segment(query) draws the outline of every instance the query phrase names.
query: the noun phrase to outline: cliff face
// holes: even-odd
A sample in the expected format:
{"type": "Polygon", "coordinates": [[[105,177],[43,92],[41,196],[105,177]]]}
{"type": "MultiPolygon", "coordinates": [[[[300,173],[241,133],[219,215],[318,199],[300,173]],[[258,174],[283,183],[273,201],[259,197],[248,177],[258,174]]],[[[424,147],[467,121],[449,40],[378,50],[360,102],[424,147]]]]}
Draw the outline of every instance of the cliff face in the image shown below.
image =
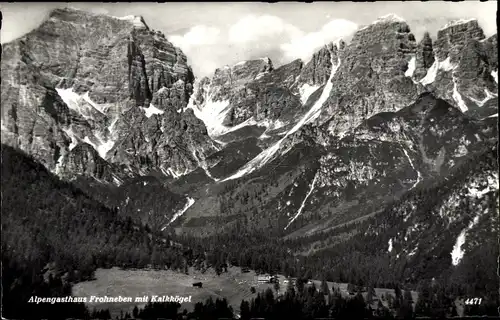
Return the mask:
{"type": "Polygon", "coordinates": [[[433,92],[440,97],[448,101],[465,113],[477,118],[484,118],[497,113],[498,93],[497,74],[498,70],[497,49],[497,34],[486,39],[483,31],[476,20],[461,20],[449,24],[438,31],[436,39],[433,44],[429,37],[424,37],[420,46],[420,54],[417,54],[416,64],[419,72],[415,73],[413,78],[426,87],[426,90],[433,92]]]}
{"type": "MultiPolygon", "coordinates": [[[[94,150],[94,156],[125,167],[128,176],[155,170],[189,171],[198,166],[198,162],[215,149],[207,134],[203,124],[190,112],[176,113],[187,105],[194,78],[185,55],[164,38],[162,34],[150,30],[141,17],[116,18],[67,9],[57,9],[36,29],[25,36],[5,45],[2,64],[2,141],[20,148],[33,155],[50,169],[67,176],[88,174],[100,179],[110,180],[102,168],[96,170],[74,164],[79,161],[87,161],[75,147],[82,144],[90,145],[94,150]]],[[[96,161],[97,168],[104,161],[96,161]]]]}
{"type": "Polygon", "coordinates": [[[397,110],[411,103],[418,96],[419,90],[408,75],[410,71],[409,63],[415,53],[416,47],[415,39],[407,23],[395,16],[386,16],[367,26],[357,31],[349,45],[339,52],[339,60],[340,64],[336,73],[332,79],[333,88],[325,104],[325,109],[319,119],[319,123],[328,122],[328,129],[331,134],[341,137],[358,125],[363,120],[377,113],[397,110]]]}

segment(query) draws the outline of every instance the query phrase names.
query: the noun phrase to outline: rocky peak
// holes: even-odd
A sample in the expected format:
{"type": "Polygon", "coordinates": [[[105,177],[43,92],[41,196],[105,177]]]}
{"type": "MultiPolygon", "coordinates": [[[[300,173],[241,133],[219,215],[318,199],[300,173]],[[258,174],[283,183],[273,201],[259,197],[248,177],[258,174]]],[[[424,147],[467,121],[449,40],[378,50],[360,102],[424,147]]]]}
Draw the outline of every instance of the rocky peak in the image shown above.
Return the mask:
{"type": "Polygon", "coordinates": [[[357,33],[362,32],[372,32],[376,30],[383,30],[388,28],[398,32],[409,32],[409,27],[404,19],[394,14],[389,14],[379,18],[370,24],[363,27],[359,29],[357,33]]]}
{"type": "Polygon", "coordinates": [[[265,126],[269,125],[268,119],[275,120],[283,115],[283,109],[291,109],[293,114],[300,105],[300,100],[291,93],[303,64],[299,59],[275,69],[271,60],[266,57],[260,59],[241,61],[232,66],[226,66],[216,69],[211,79],[204,78],[197,82],[192,101],[193,109],[199,118],[203,120],[212,136],[219,136],[232,130],[244,122],[253,125],[260,121],[265,126]]]}
{"type": "Polygon", "coordinates": [[[416,54],[415,71],[413,75],[414,79],[422,79],[425,75],[427,71],[432,65],[435,59],[433,49],[432,40],[429,33],[425,32],[422,39],[417,46],[416,50],[416,54]]]}
{"type": "Polygon", "coordinates": [[[311,59],[304,67],[301,72],[300,77],[300,84],[306,84],[310,86],[320,86],[325,84],[329,77],[331,72],[332,66],[331,47],[325,46],[315,53],[313,55],[311,59]]]}
{"type": "Polygon", "coordinates": [[[335,90],[331,90],[320,118],[319,122],[331,121],[328,126],[331,133],[341,135],[358,125],[362,120],[377,113],[397,110],[411,103],[418,93],[415,85],[411,79],[412,68],[411,63],[415,56],[417,46],[415,38],[406,22],[396,16],[390,15],[381,18],[373,23],[362,28],[355,33],[351,42],[342,50],[337,54],[339,63],[338,68],[332,80],[335,90]]]}
{"type": "Polygon", "coordinates": [[[274,69],[271,60],[268,58],[261,58],[263,59],[248,60],[239,62],[232,66],[227,65],[222,68],[217,68],[214,72],[214,74],[210,81],[211,94],[213,98],[213,101],[221,101],[229,99],[233,92],[242,88],[248,83],[257,79],[274,69]]]}
{"type": "Polygon", "coordinates": [[[487,55],[489,64],[494,72],[498,70],[498,43],[497,34],[495,34],[482,41],[485,50],[488,54],[487,55]]]}
{"type": "Polygon", "coordinates": [[[126,165],[128,172],[144,174],[152,170],[178,173],[188,172],[198,166],[198,162],[215,149],[202,122],[195,118],[192,112],[183,112],[193,89],[194,76],[181,49],[175,47],[160,33],[151,31],[141,17],[131,16],[120,18],[69,9],[55,9],[40,26],[23,37],[5,45],[7,54],[2,61],[2,131],[7,131],[4,140],[35,156],[51,170],[59,172],[82,174],[109,181],[111,176],[100,169],[106,161],[118,166],[126,165]],[[84,170],[87,163],[94,169],[84,170]],[[74,148],[84,143],[87,148],[74,148]],[[97,152],[88,152],[89,146],[97,152]]]}
{"type": "Polygon", "coordinates": [[[150,30],[142,16],[129,15],[129,16],[120,17],[117,19],[121,20],[126,21],[130,23],[136,28],[140,29],[143,28],[147,30],[150,30]]]}
{"type": "Polygon", "coordinates": [[[485,37],[483,30],[479,25],[477,19],[471,19],[467,20],[459,20],[450,22],[438,31],[436,40],[434,44],[434,48],[437,59],[441,61],[446,59],[448,55],[451,55],[453,59],[467,43],[472,40],[483,40],[485,37]]]}
{"type": "Polygon", "coordinates": [[[494,76],[498,69],[497,56],[496,35],[486,39],[483,31],[475,19],[452,21],[438,31],[437,37],[434,43],[427,34],[417,48],[416,63],[416,71],[412,78],[424,85],[430,91],[457,107],[463,112],[478,118],[483,118],[498,112],[496,106],[498,86],[494,76]]]}
{"type": "Polygon", "coordinates": [[[122,21],[126,23],[135,28],[150,30],[142,16],[130,15],[122,17],[116,17],[108,15],[102,14],[97,14],[72,8],[56,8],[49,13],[48,18],[49,21],[58,21],[67,23],[84,24],[96,22],[96,18],[98,20],[110,22],[110,20],[117,20],[114,22],[122,21]]]}

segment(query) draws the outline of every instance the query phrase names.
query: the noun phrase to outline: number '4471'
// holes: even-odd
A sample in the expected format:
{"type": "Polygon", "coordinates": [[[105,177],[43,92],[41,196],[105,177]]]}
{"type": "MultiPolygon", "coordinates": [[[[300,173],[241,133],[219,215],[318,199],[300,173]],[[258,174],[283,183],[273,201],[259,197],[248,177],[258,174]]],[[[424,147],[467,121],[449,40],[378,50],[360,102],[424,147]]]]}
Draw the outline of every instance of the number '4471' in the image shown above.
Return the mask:
{"type": "Polygon", "coordinates": [[[482,298],[467,298],[465,301],[465,305],[480,305],[482,301],[482,298]]]}

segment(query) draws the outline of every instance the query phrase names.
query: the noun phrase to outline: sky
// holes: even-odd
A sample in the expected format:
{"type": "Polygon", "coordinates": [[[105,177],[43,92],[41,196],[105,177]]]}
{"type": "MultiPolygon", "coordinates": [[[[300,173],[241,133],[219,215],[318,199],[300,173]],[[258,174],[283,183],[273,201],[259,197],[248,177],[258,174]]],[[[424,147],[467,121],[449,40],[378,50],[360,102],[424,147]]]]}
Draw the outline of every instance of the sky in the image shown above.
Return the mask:
{"type": "Polygon", "coordinates": [[[307,61],[315,51],[328,42],[343,38],[348,40],[357,29],[374,21],[379,17],[392,12],[406,20],[418,41],[426,30],[434,37],[439,29],[451,20],[477,18],[487,37],[496,33],[497,1],[484,2],[474,1],[450,2],[407,2],[379,1],[374,2],[314,2],[309,4],[296,2],[268,3],[251,2],[229,3],[206,2],[144,3],[70,3],[0,3],[0,9],[3,15],[2,28],[0,32],[1,43],[5,43],[17,38],[37,27],[52,9],[67,6],[88,11],[115,16],[141,15],[151,29],[163,31],[169,41],[183,50],[197,77],[210,76],[216,68],[246,60],[269,57],[276,67],[299,58],[307,61]]]}

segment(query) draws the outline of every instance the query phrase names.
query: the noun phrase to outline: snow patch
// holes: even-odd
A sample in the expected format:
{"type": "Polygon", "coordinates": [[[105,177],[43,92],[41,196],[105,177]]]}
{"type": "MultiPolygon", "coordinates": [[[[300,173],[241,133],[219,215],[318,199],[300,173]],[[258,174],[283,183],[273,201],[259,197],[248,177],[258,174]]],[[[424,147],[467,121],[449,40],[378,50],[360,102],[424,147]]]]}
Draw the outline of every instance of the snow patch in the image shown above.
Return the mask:
{"type": "Polygon", "coordinates": [[[55,88],[58,94],[66,105],[71,109],[75,111],[87,119],[89,117],[88,116],[85,111],[82,107],[80,103],[80,99],[82,98],[80,95],[73,91],[73,88],[63,89],[59,88],[55,88]]]}
{"type": "Polygon", "coordinates": [[[143,20],[141,16],[127,15],[128,16],[120,17],[115,17],[120,20],[127,21],[133,24],[134,27],[139,27],[137,28],[146,27],[143,20]]]}
{"type": "Polygon", "coordinates": [[[123,182],[118,178],[115,176],[113,176],[113,181],[116,186],[120,186],[123,182]]]}
{"type": "Polygon", "coordinates": [[[91,141],[88,136],[85,136],[83,140],[85,142],[90,145],[97,151],[100,156],[100,157],[104,159],[108,151],[113,147],[114,141],[111,140],[106,142],[97,144],[91,141]]]}
{"type": "Polygon", "coordinates": [[[418,249],[416,246],[408,255],[409,256],[413,256],[415,253],[416,255],[416,253],[418,249]]]}
{"type": "Polygon", "coordinates": [[[494,80],[498,85],[498,70],[494,71],[491,71],[491,75],[494,79],[494,80]]]}
{"type": "Polygon", "coordinates": [[[310,96],[321,86],[315,85],[312,86],[306,83],[304,83],[299,89],[300,101],[301,99],[302,104],[305,104],[310,96]]]}
{"type": "Polygon", "coordinates": [[[86,143],[90,145],[95,149],[97,149],[97,148],[96,144],[91,141],[90,140],[88,136],[85,136],[83,140],[86,143]]]}
{"type": "Polygon", "coordinates": [[[454,157],[462,157],[467,155],[468,154],[468,150],[466,146],[461,144],[457,147],[457,149],[454,154],[454,157]]]}
{"type": "Polygon", "coordinates": [[[470,97],[467,97],[474,102],[480,107],[481,107],[488,101],[493,98],[497,97],[498,95],[491,92],[486,88],[485,87],[484,91],[486,95],[486,97],[481,101],[478,100],[474,98],[470,97]]]}
{"type": "Polygon", "coordinates": [[[450,71],[454,69],[456,66],[452,64],[451,63],[450,57],[447,57],[444,61],[439,61],[436,56],[434,62],[431,66],[427,71],[426,75],[419,82],[423,85],[425,86],[434,82],[437,75],[438,70],[450,71]]]}
{"type": "Polygon", "coordinates": [[[3,119],[0,119],[0,124],[2,132],[3,131],[7,131],[7,132],[9,131],[7,127],[6,127],[3,119]]]}
{"type": "Polygon", "coordinates": [[[452,96],[455,101],[462,112],[464,113],[469,110],[467,106],[463,100],[459,92],[458,91],[457,83],[455,78],[453,75],[453,81],[454,85],[453,92],[452,96]]]}
{"type": "Polygon", "coordinates": [[[112,149],[114,145],[114,141],[110,140],[106,142],[99,145],[98,146],[96,150],[97,150],[100,156],[104,159],[107,153],[112,149]]]}
{"type": "Polygon", "coordinates": [[[385,15],[378,18],[374,23],[387,22],[405,22],[405,20],[399,16],[393,13],[391,13],[386,15],[385,15]]]}
{"type": "Polygon", "coordinates": [[[55,172],[57,175],[60,174],[62,164],[63,164],[64,157],[62,153],[58,158],[57,163],[56,161],[55,172]]]}
{"type": "Polygon", "coordinates": [[[86,143],[90,145],[97,151],[101,158],[105,159],[105,157],[107,153],[113,146],[114,142],[112,141],[111,140],[104,143],[97,144],[91,141],[88,136],[85,136],[83,140],[86,143]]]}
{"type": "Polygon", "coordinates": [[[469,194],[469,196],[480,198],[484,197],[482,196],[494,190],[489,188],[491,187],[489,186],[487,186],[487,187],[481,190],[478,189],[473,187],[472,188],[468,188],[469,194]]]}
{"type": "Polygon", "coordinates": [[[469,19],[462,19],[454,20],[449,22],[443,27],[439,30],[443,30],[448,28],[454,26],[462,24],[465,24],[472,21],[477,21],[477,19],[473,18],[469,19]]]}
{"type": "Polygon", "coordinates": [[[478,222],[480,217],[480,215],[476,215],[474,218],[464,230],[462,230],[458,237],[457,236],[456,242],[451,253],[450,253],[452,257],[452,264],[455,266],[459,264],[464,255],[464,251],[462,249],[462,245],[465,244],[466,236],[468,231],[474,227],[478,222]]]}
{"type": "MultiPolygon", "coordinates": [[[[221,135],[225,133],[229,128],[222,124],[227,114],[230,110],[228,107],[230,103],[229,100],[217,101],[213,101],[211,95],[206,97],[204,106],[200,109],[194,102],[194,93],[190,98],[188,105],[185,109],[192,109],[194,113],[197,118],[203,121],[207,129],[208,133],[210,137],[221,135]]],[[[207,96],[210,91],[210,86],[207,90],[207,96]]]]}
{"type": "Polygon", "coordinates": [[[407,22],[402,18],[400,17],[395,14],[391,13],[380,17],[378,18],[373,22],[372,23],[361,28],[358,30],[364,30],[371,26],[372,25],[382,23],[386,23],[403,22],[407,22]]]}
{"type": "Polygon", "coordinates": [[[104,114],[104,108],[100,105],[92,101],[89,96],[89,91],[87,91],[81,98],[85,101],[95,109],[101,113],[104,114]]]}
{"type": "Polygon", "coordinates": [[[299,209],[293,218],[292,218],[284,229],[285,231],[290,225],[290,224],[298,218],[302,212],[303,208],[304,208],[307,200],[312,193],[314,189],[315,184],[317,180],[318,174],[316,174],[310,186],[310,190],[309,191],[306,195],[299,209]]]}
{"type": "Polygon", "coordinates": [[[220,180],[219,179],[212,176],[212,175],[208,169],[208,166],[205,160],[202,156],[200,160],[200,157],[196,154],[196,150],[191,150],[192,154],[194,158],[197,162],[198,166],[202,168],[207,176],[216,182],[220,180]]]}
{"type": "Polygon", "coordinates": [[[72,128],[67,129],[63,128],[62,130],[70,137],[71,141],[70,146],[69,144],[69,149],[70,151],[74,149],[78,144],[79,141],[77,137],[72,128]]]}
{"type": "Polygon", "coordinates": [[[167,176],[171,176],[175,179],[183,175],[188,172],[186,172],[182,173],[174,171],[171,167],[167,168],[168,169],[161,168],[162,173],[167,176]]]}
{"type": "Polygon", "coordinates": [[[477,183],[473,183],[468,189],[468,196],[474,197],[481,198],[486,194],[490,192],[499,190],[499,181],[498,174],[499,173],[495,172],[493,174],[488,176],[487,179],[487,186],[481,189],[480,188],[477,183]]]}
{"type": "MultiPolygon", "coordinates": [[[[192,198],[188,197],[188,200],[184,207],[181,210],[174,214],[174,215],[171,219],[167,225],[167,226],[174,222],[175,220],[181,216],[194,204],[195,200],[192,198]]],[[[166,227],[166,226],[162,228],[162,232],[166,227]]]]}
{"type": "Polygon", "coordinates": [[[415,168],[412,161],[405,148],[403,148],[403,151],[407,158],[411,166],[417,173],[417,180],[409,190],[411,190],[416,187],[418,183],[422,180],[422,177],[420,171],[415,168]]]}
{"type": "Polygon", "coordinates": [[[66,105],[71,109],[82,115],[85,119],[89,119],[91,116],[91,110],[95,110],[102,114],[105,114],[106,105],[97,104],[90,99],[88,91],[81,95],[73,91],[73,88],[62,89],[60,88],[55,88],[58,94],[66,105]]]}
{"type": "Polygon", "coordinates": [[[164,114],[164,111],[155,107],[153,104],[150,104],[148,108],[141,108],[144,110],[145,114],[146,117],[149,118],[153,115],[160,115],[164,114]]]}
{"type": "Polygon", "coordinates": [[[416,57],[413,55],[408,64],[408,68],[405,73],[405,76],[408,77],[412,77],[416,67],[416,57]]]}
{"type": "Polygon", "coordinates": [[[233,67],[240,66],[245,64],[248,62],[245,60],[243,61],[241,61],[233,65],[233,67]]]}
{"type": "Polygon", "coordinates": [[[261,72],[256,75],[254,80],[257,80],[263,77],[267,74],[269,73],[267,72],[261,72]]]}
{"type": "Polygon", "coordinates": [[[393,248],[393,242],[392,237],[390,240],[389,238],[388,245],[388,251],[389,253],[392,252],[393,248]]]}
{"type": "Polygon", "coordinates": [[[259,135],[259,139],[261,139],[261,140],[270,138],[272,136],[267,135],[265,131],[260,137],[259,135]]]}

